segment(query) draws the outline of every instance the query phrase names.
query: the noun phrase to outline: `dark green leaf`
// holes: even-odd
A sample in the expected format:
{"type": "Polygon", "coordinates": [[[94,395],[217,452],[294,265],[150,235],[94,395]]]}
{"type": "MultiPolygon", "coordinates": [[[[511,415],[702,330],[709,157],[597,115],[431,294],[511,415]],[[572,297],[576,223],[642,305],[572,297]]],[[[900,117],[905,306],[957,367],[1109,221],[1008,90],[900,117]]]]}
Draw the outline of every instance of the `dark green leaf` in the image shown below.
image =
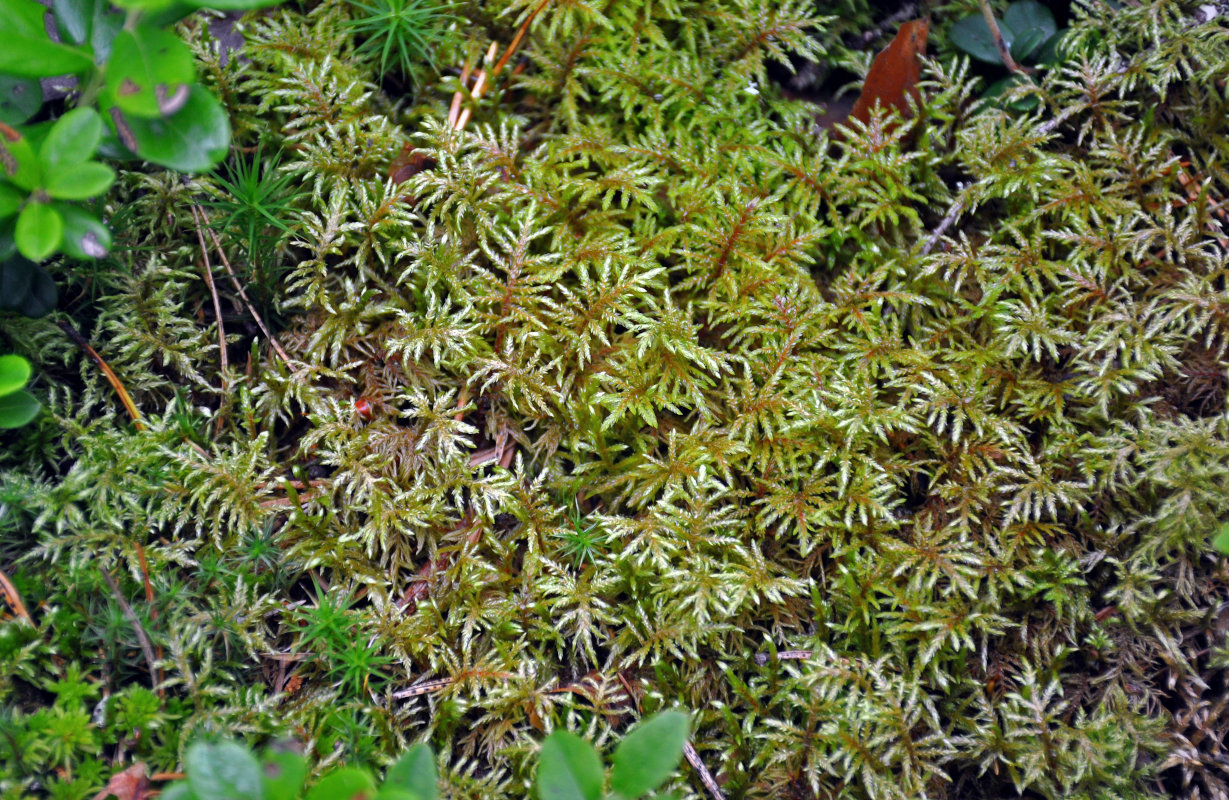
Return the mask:
{"type": "Polygon", "coordinates": [[[183,781],[179,781],[166,788],[159,796],[158,800],[195,800],[187,783],[183,781]]]}
{"type": "Polygon", "coordinates": [[[15,234],[18,251],[27,258],[36,262],[41,261],[54,253],[61,241],[63,232],[63,221],[58,211],[46,203],[30,202],[23,208],[17,219],[15,234]]]}
{"type": "Polygon", "coordinates": [[[245,747],[233,742],[197,743],[189,748],[185,757],[185,764],[189,785],[196,800],[261,800],[262,784],[259,765],[254,755],[245,747]]]}
{"type": "Polygon", "coordinates": [[[93,52],[96,64],[104,64],[109,59],[112,43],[124,24],[124,15],[114,10],[108,0],[51,0],[62,41],[71,41],[78,44],[87,44],[93,52]]]}
{"type": "Polygon", "coordinates": [[[192,53],[185,43],[173,32],[143,24],[132,31],[121,31],[112,45],[111,57],[106,69],[106,96],[108,104],[113,103],[129,116],[153,118],[169,116],[180,110],[186,102],[190,85],[196,76],[192,53]]]}
{"type": "MultiPolygon", "coordinates": [[[[949,28],[948,35],[953,45],[976,59],[989,63],[1002,65],[1002,60],[992,35],[984,17],[980,14],[972,14],[957,21],[949,28]]],[[[1006,44],[1010,49],[1014,36],[1011,28],[1000,21],[1000,31],[1006,44]]]]}
{"type": "Polygon", "coordinates": [[[376,792],[375,784],[369,773],[357,768],[344,768],[327,775],[306,794],[305,800],[367,800],[374,797],[376,792]]]}
{"type": "Polygon", "coordinates": [[[419,743],[413,746],[389,769],[385,777],[385,782],[380,792],[380,800],[391,800],[385,796],[387,790],[407,791],[417,800],[436,800],[438,793],[438,783],[435,764],[435,757],[429,745],[419,743]]]}
{"type": "Polygon", "coordinates": [[[600,800],[604,779],[604,773],[600,757],[592,746],[579,737],[565,730],[557,730],[546,739],[542,746],[536,777],[537,794],[540,800],[600,800]]]}
{"type": "Polygon", "coordinates": [[[611,784],[614,791],[629,800],[656,789],[675,772],[683,756],[683,748],[689,732],[689,721],[687,715],[678,711],[665,711],[647,720],[626,736],[614,753],[612,765],[611,784]]]}
{"type": "Polygon", "coordinates": [[[82,200],[102,194],[111,186],[115,179],[115,173],[109,166],[95,161],[59,169],[46,175],[44,181],[44,188],[48,195],[54,198],[68,200],[82,200]]]}
{"type": "Polygon", "coordinates": [[[40,82],[35,78],[19,78],[0,74],[0,122],[12,125],[18,125],[26,121],[37,112],[44,100],[40,82]]]}
{"type": "Polygon", "coordinates": [[[85,260],[101,258],[110,250],[112,240],[110,230],[91,213],[76,206],[57,203],[53,206],[60,212],[64,223],[63,239],[60,246],[65,253],[75,258],[85,260]]]}
{"type": "Polygon", "coordinates": [[[0,397],[0,429],[9,429],[23,426],[35,418],[40,410],[40,404],[30,393],[22,390],[0,397]]]}
{"type": "Polygon", "coordinates": [[[1062,63],[1066,56],[1063,50],[1064,42],[1068,29],[1063,29],[1058,31],[1043,44],[1036,55],[1036,62],[1042,66],[1052,67],[1062,63]]]}
{"type": "Polygon", "coordinates": [[[62,172],[67,168],[86,163],[96,150],[102,135],[103,127],[99,114],[90,108],[76,108],[66,113],[55,122],[39,148],[39,159],[42,169],[44,181],[49,180],[51,172],[62,172]]]}
{"type": "Polygon", "coordinates": [[[1014,40],[1009,43],[1011,54],[1016,61],[1024,61],[1034,54],[1056,31],[1056,25],[1053,15],[1048,8],[1035,0],[1018,0],[1009,6],[1003,16],[1000,28],[1004,25],[1013,32],[1014,40]]]}
{"type": "Polygon", "coordinates": [[[307,775],[307,765],[303,756],[290,752],[270,752],[265,755],[262,765],[263,800],[295,800],[299,795],[307,775]]]}
{"type": "Polygon", "coordinates": [[[136,153],[143,158],[158,165],[183,172],[197,172],[206,170],[222,160],[227,153],[230,139],[230,128],[227,116],[220,104],[203,86],[192,85],[186,105],[174,115],[165,119],[125,118],[137,148],[136,153]]]}
{"type": "Polygon", "coordinates": [[[23,388],[29,381],[32,371],[28,361],[23,357],[12,354],[0,356],[0,396],[6,395],[23,388]]]}
{"type": "Polygon", "coordinates": [[[44,21],[47,9],[34,0],[3,0],[0,4],[0,29],[3,33],[3,45],[0,49],[0,72],[12,76],[36,78],[83,72],[93,67],[93,59],[84,50],[52,41],[46,32],[44,21]]]}
{"type": "Polygon", "coordinates": [[[261,8],[278,4],[282,0],[189,0],[196,8],[206,8],[224,10],[248,10],[261,8]]]}

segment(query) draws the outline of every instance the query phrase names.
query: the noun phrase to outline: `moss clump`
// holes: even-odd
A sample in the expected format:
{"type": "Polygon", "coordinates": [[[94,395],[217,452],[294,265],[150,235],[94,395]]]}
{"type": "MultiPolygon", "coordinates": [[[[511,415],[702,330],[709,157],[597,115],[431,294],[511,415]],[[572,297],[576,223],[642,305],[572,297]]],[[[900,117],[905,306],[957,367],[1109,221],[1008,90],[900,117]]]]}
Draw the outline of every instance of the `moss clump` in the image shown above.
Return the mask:
{"type": "MultiPolygon", "coordinates": [[[[782,98],[765,65],[801,56],[866,67],[803,2],[547,3],[523,48],[529,64],[459,133],[444,123],[448,94],[410,109],[380,92],[354,54],[349,4],[326,0],[305,13],[282,9],[248,21],[245,61],[200,56],[253,147],[260,131],[302,188],[292,238],[261,252],[263,274],[286,274],[277,302],[288,365],[271,353],[223,284],[230,368],[223,376],[189,201],[222,191],[215,182],[129,172],[112,203],[129,207],[122,261],[93,279],[74,311],[148,416],[134,431],[106,385],[49,323],[3,319],[3,342],[41,364],[50,417],[12,439],[3,464],[3,554],[40,627],[5,651],[4,730],[28,730],[69,661],[105,656],[87,680],[111,688],[151,682],[131,625],[97,575],[111,572],[154,643],[170,721],[121,750],[168,769],[189,737],[208,732],[296,735],[317,759],[386,762],[409,741],[427,737],[444,753],[455,796],[524,797],[533,743],[559,723],[606,741],[642,711],[680,703],[694,712],[695,746],[730,796],[871,798],[1215,796],[1229,790],[1221,759],[1225,572],[1206,541],[1229,507],[1226,244],[1216,206],[1227,194],[1226,26],[1176,2],[1074,6],[1069,61],[1041,77],[1037,112],[972,111],[979,87],[937,34],[939,59],[927,64],[927,116],[916,137],[877,118],[836,144],[812,125],[813,108],[782,98]],[[432,167],[395,186],[384,176],[407,140],[432,167]],[[426,679],[453,679],[433,693],[403,692],[426,679]]],[[[528,4],[499,2],[468,10],[474,30],[510,31],[528,4]]],[[[30,770],[0,758],[7,786],[30,787],[30,770]]],[[[938,11],[934,32],[970,9],[938,11]]],[[[223,238],[242,266],[243,240],[223,238]]]]}

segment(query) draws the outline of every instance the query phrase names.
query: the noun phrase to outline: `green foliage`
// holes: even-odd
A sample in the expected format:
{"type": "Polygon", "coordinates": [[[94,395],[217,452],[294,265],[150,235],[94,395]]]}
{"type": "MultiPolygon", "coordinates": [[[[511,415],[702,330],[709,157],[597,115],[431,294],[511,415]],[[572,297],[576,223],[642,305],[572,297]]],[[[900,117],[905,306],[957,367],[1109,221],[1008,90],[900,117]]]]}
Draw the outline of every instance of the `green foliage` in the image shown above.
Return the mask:
{"type": "MultiPolygon", "coordinates": [[[[996,19],[1001,36],[1013,59],[1019,64],[1052,68],[1064,60],[1063,43],[1068,30],[1058,30],[1053,14],[1050,9],[1035,0],[1018,0],[1009,5],[1000,19],[996,19]]],[[[983,13],[975,13],[964,17],[953,23],[948,30],[948,38],[958,49],[983,62],[1002,67],[1003,61],[983,13]]],[[[998,79],[983,92],[983,98],[997,98],[1015,86],[1031,86],[1033,82],[1017,73],[998,79]]],[[[1038,99],[1035,95],[1013,101],[1015,110],[1026,111],[1036,107],[1038,99]]]]}
{"type": "Polygon", "coordinates": [[[357,56],[378,56],[378,72],[382,75],[394,70],[416,81],[425,67],[434,67],[436,52],[448,35],[447,26],[455,21],[453,5],[435,0],[350,0],[356,16],[348,23],[361,41],[356,51],[357,56]]]}
{"type": "MultiPolygon", "coordinates": [[[[1218,708],[1225,672],[1223,562],[1207,544],[1229,513],[1225,233],[1216,209],[1228,195],[1225,28],[1167,0],[1108,9],[1091,1],[1074,6],[1064,63],[1037,74],[1035,110],[983,107],[964,58],[926,63],[924,121],[914,131],[873,118],[837,143],[813,126],[814,107],[786,98],[769,76],[800,56],[863,75],[869,54],[825,46],[840,23],[814,17],[809,4],[753,0],[546,4],[523,41],[524,71],[507,70],[461,132],[444,124],[454,81],[412,103],[384,94],[371,58],[357,58],[352,6],[330,0],[247,19],[243,57],[222,62],[202,28],[185,27],[198,78],[224,101],[245,154],[282,152],[276,171],[303,189],[286,234],[270,222],[264,269],[286,271],[273,305],[284,362],[221,280],[218,313],[203,281],[191,201],[244,201],[212,176],[123,171],[103,205],[119,219],[113,262],[90,277],[58,274],[87,334],[135,398],[145,427],[133,426],[108,385],[48,320],[0,319],[0,348],[32,361],[47,414],[0,447],[0,559],[35,620],[4,622],[0,697],[5,793],[97,792],[113,759],[171,772],[196,738],[301,739],[310,770],[384,768],[418,736],[439,751],[440,784],[459,796],[519,799],[533,790],[536,745],[550,730],[573,730],[609,754],[638,709],[691,708],[695,751],[731,797],[936,798],[1153,798],[1229,792],[1217,758],[1229,723],[1218,708]],[[398,186],[386,176],[408,141],[428,167],[398,186]]],[[[494,30],[505,44],[537,3],[503,1],[465,9],[478,48],[494,30]]],[[[214,207],[212,224],[238,264],[249,258],[248,227],[214,207]]],[[[936,31],[972,9],[935,9],[936,31]]],[[[668,790],[701,794],[687,771],[668,790]]]]}
{"type": "Polygon", "coordinates": [[[29,362],[20,356],[3,354],[0,358],[0,429],[18,428],[30,422],[37,414],[40,408],[38,401],[24,388],[30,379],[31,369],[29,362]]]}

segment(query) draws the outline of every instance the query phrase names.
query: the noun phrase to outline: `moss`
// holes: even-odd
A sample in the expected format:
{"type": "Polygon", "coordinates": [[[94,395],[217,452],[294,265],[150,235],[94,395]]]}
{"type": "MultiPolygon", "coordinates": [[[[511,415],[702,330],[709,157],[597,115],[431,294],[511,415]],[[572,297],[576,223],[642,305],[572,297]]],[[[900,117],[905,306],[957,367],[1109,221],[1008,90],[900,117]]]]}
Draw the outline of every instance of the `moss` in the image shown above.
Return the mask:
{"type": "MultiPolygon", "coordinates": [[[[301,737],[315,760],[389,761],[409,740],[430,739],[444,754],[459,797],[524,797],[534,741],[562,723],[607,742],[640,712],[678,703],[694,712],[696,749],[731,797],[1156,797],[1229,791],[1220,763],[1223,626],[1224,570],[1206,542],[1229,505],[1229,417],[1225,416],[1226,235],[1215,210],[1227,186],[1225,24],[1197,21],[1189,3],[1076,4],[1067,64],[1040,77],[1036,113],[973,109],[979,85],[940,37],[926,71],[927,116],[916,137],[877,118],[838,143],[812,125],[813,106],[783,97],[766,65],[805,57],[864,72],[866,55],[840,44],[838,22],[791,2],[548,3],[525,42],[526,69],[481,103],[464,133],[444,124],[453,78],[415,107],[384,94],[354,54],[349,4],[327,0],[305,11],[278,9],[246,22],[246,58],[209,70],[237,119],[238,147],[282,148],[281,168],[302,187],[290,239],[260,253],[262,274],[286,274],[275,309],[289,365],[274,355],[219,271],[230,363],[224,374],[189,200],[225,194],[215,181],[129,173],[110,201],[131,208],[120,259],[70,309],[134,394],[147,425],[134,430],[105,382],[46,323],[0,319],[1,343],[43,365],[42,396],[54,413],[5,442],[1,566],[17,568],[39,635],[4,657],[14,664],[3,702],[19,722],[51,700],[25,690],[62,676],[63,662],[105,654],[88,679],[116,689],[151,683],[133,632],[97,571],[114,573],[154,644],[173,721],[120,752],[169,770],[190,737],[213,732],[301,737]],[[398,186],[384,176],[407,141],[429,167],[398,186]],[[358,662],[380,665],[368,683],[345,670],[358,662]],[[413,684],[445,677],[450,685],[407,697],[413,684]],[[319,621],[322,608],[341,609],[334,631],[319,621]]],[[[530,5],[501,2],[470,10],[473,30],[497,29],[506,42],[530,5]]],[[[244,267],[243,237],[222,237],[233,261],[244,267]]],[[[35,792],[20,764],[0,779],[35,792]]],[[[937,34],[968,8],[938,11],[937,34]]]]}

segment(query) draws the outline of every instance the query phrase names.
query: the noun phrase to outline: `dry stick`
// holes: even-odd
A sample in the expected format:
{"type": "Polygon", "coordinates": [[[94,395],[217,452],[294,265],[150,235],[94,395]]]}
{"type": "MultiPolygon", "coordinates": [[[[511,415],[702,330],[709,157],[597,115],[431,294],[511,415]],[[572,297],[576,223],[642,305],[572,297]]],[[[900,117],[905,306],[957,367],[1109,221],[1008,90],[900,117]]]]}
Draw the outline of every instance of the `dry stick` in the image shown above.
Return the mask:
{"type": "Polygon", "coordinates": [[[14,614],[32,625],[33,621],[31,616],[25,606],[17,590],[5,573],[0,569],[0,589],[3,593],[14,614]]]}
{"type": "Polygon", "coordinates": [[[115,580],[105,568],[100,567],[100,571],[120,606],[123,614],[135,631],[148,666],[152,687],[161,698],[163,692],[159,685],[155,663],[152,643],[142,625],[130,606],[123,596],[115,580]]]}
{"type": "MultiPolygon", "coordinates": [[[[206,225],[211,240],[229,276],[231,281],[247,308],[249,312],[278,355],[288,366],[291,360],[271,334],[246,294],[230,264],[228,259],[214,231],[206,225]]],[[[208,219],[203,210],[193,204],[194,214],[198,212],[207,224],[208,219]]]]}
{"type": "Polygon", "coordinates": [[[719,785],[704,764],[695,748],[689,741],[685,741],[683,748],[684,755],[689,763],[698,774],[702,783],[715,800],[725,800],[725,797],[719,785]]]}
{"type": "MultiPolygon", "coordinates": [[[[499,74],[519,47],[525,36],[529,27],[538,14],[549,4],[552,0],[541,0],[520,26],[513,40],[503,55],[489,74],[484,71],[480,72],[471,95],[475,101],[479,99],[487,85],[492,85],[499,74]]],[[[461,115],[454,128],[459,131],[463,130],[471,115],[471,109],[467,108],[461,115]]],[[[497,45],[493,42],[491,48],[488,52],[488,60],[493,57],[497,45]]]]}
{"type": "MultiPolygon", "coordinates": [[[[475,78],[474,86],[470,93],[472,99],[476,101],[480,98],[485,90],[488,74],[485,69],[480,69],[475,78]]],[[[458,131],[463,130],[471,116],[472,108],[466,108],[460,114],[453,127],[458,131]]],[[[498,46],[496,42],[492,42],[483,61],[489,63],[495,56],[498,46]]]]}
{"type": "Polygon", "coordinates": [[[463,65],[462,71],[460,77],[460,84],[463,89],[455,92],[452,100],[448,117],[448,126],[455,129],[463,97],[463,90],[467,85],[473,64],[467,55],[467,58],[463,65]]]}
{"type": "Polygon", "coordinates": [[[922,256],[928,255],[940,239],[957,219],[964,208],[966,200],[966,193],[962,192],[952,202],[947,213],[920,250],[922,256]]]}
{"type": "Polygon", "coordinates": [[[1028,74],[1028,70],[1016,63],[1009,51],[995,17],[989,5],[989,0],[978,0],[981,10],[1004,65],[1012,72],[1022,74],[1028,74]]]}
{"type": "Polygon", "coordinates": [[[58,321],[58,325],[71,341],[86,352],[100,369],[111,386],[115,390],[138,430],[144,430],[144,426],[141,420],[141,416],[132,399],[116,374],[95,350],[91,347],[82,334],[69,323],[64,321],[58,321]]]}
{"type": "MultiPolygon", "coordinates": [[[[228,355],[220,301],[212,275],[212,267],[201,226],[201,221],[197,212],[197,208],[194,204],[191,208],[204,263],[203,268],[204,278],[212,298],[218,327],[219,347],[224,399],[229,393],[229,382],[227,377],[228,367],[228,355]]],[[[223,417],[220,408],[216,424],[217,431],[220,435],[223,425],[223,417]]]]}

